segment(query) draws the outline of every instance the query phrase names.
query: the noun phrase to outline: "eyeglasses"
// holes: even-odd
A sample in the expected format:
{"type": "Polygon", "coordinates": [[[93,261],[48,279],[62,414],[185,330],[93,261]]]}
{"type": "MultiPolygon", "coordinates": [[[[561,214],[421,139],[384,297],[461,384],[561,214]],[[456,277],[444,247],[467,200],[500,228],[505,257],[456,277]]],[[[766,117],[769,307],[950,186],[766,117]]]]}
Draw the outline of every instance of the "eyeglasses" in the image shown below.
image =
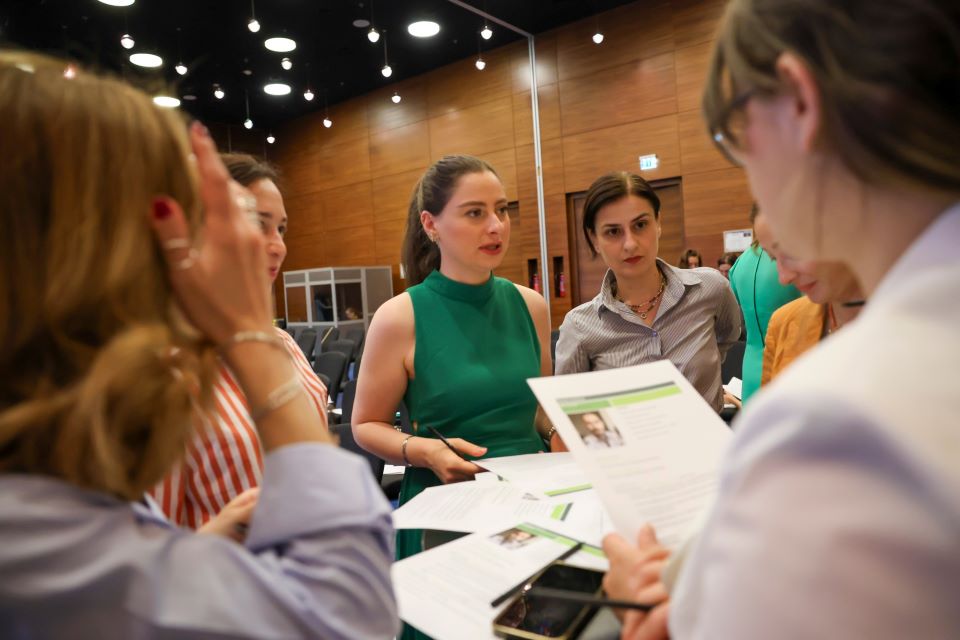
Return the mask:
{"type": "Polygon", "coordinates": [[[745,107],[747,103],[754,95],[754,90],[750,89],[743,92],[733,99],[725,109],[720,119],[720,127],[711,131],[711,137],[716,147],[727,160],[736,166],[743,166],[743,150],[742,143],[745,135],[746,123],[745,107]]]}

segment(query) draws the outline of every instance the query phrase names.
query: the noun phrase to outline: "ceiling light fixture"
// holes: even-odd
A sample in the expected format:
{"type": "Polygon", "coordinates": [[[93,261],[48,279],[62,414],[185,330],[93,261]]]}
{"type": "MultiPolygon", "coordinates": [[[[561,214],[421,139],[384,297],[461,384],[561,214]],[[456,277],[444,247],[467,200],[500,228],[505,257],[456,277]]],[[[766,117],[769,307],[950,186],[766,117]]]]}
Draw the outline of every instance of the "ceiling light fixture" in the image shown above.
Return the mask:
{"type": "Polygon", "coordinates": [[[129,59],[132,64],[142,67],[151,68],[159,67],[163,65],[163,61],[161,57],[157,55],[149,53],[134,53],[129,56],[129,59]]]}
{"type": "Polygon", "coordinates": [[[225,93],[222,89],[219,84],[214,84],[214,90],[213,92],[216,99],[221,100],[225,97],[225,93]]]}
{"type": "Polygon", "coordinates": [[[292,69],[293,64],[290,58],[285,57],[281,61],[281,66],[284,70],[288,70],[292,69]]]}
{"type": "Polygon", "coordinates": [[[604,41],[604,35],[602,31],[600,26],[599,15],[595,13],[594,17],[595,19],[595,32],[592,38],[593,42],[598,45],[604,41]]]}
{"type": "Polygon", "coordinates": [[[402,99],[398,92],[395,91],[392,97],[391,96],[391,100],[394,104],[398,104],[400,103],[402,99]]]}
{"type": "MultiPolygon", "coordinates": [[[[64,69],[63,76],[67,79],[75,79],[77,72],[76,66],[72,64],[68,64],[64,69]]],[[[34,73],[31,70],[30,73],[34,73]]]]}
{"type": "Polygon", "coordinates": [[[178,74],[182,76],[187,74],[188,70],[188,69],[181,61],[176,65],[175,70],[178,74]]]}
{"type": "Polygon", "coordinates": [[[476,61],[475,62],[475,67],[479,70],[481,71],[485,69],[486,63],[483,59],[482,57],[478,57],[476,61]]]}
{"type": "Polygon", "coordinates": [[[261,26],[255,16],[255,11],[254,0],[251,0],[251,17],[248,23],[247,27],[251,33],[256,33],[260,31],[261,26]]]}
{"type": "Polygon", "coordinates": [[[384,65],[381,70],[382,77],[389,78],[392,74],[392,69],[388,62],[387,35],[385,30],[383,34],[384,52],[384,65]]]}
{"type": "Polygon", "coordinates": [[[440,26],[438,23],[431,21],[417,21],[408,25],[407,29],[409,34],[415,37],[422,38],[432,37],[438,34],[440,30],[440,26]]]}
{"type": "Polygon", "coordinates": [[[480,32],[481,37],[485,40],[490,40],[493,34],[492,30],[491,30],[487,24],[484,24],[483,28],[480,32]]]}
{"type": "Polygon", "coordinates": [[[357,28],[365,28],[370,26],[370,21],[363,18],[359,18],[352,21],[352,25],[357,28]]]}
{"type": "Polygon", "coordinates": [[[287,53],[296,49],[296,42],[292,39],[285,37],[272,37],[264,41],[265,48],[271,51],[279,53],[287,53]]]}
{"type": "Polygon", "coordinates": [[[272,131],[266,138],[267,143],[269,144],[273,144],[275,143],[276,139],[272,133],[272,131]]]}
{"type": "Polygon", "coordinates": [[[134,4],[135,0],[98,0],[102,3],[111,6],[119,7],[123,7],[130,6],[134,4]]]}
{"type": "Polygon", "coordinates": [[[311,101],[314,99],[315,95],[310,88],[306,88],[308,89],[304,92],[303,96],[306,101],[311,101]]]}
{"type": "Polygon", "coordinates": [[[598,31],[592,37],[593,42],[598,45],[602,43],[604,39],[604,37],[603,33],[598,31]]]}
{"type": "Polygon", "coordinates": [[[377,43],[380,38],[380,33],[374,28],[372,28],[368,31],[367,36],[368,40],[372,43],[377,43]]]}
{"type": "Polygon", "coordinates": [[[266,85],[262,88],[266,94],[273,96],[283,96],[291,94],[291,85],[284,83],[271,83],[266,85]]]}
{"type": "Polygon", "coordinates": [[[126,49],[131,49],[135,46],[135,42],[131,35],[125,33],[120,40],[122,47],[126,49]]]}
{"type": "Polygon", "coordinates": [[[253,122],[250,117],[249,100],[248,92],[245,89],[245,100],[246,118],[243,125],[248,130],[253,128],[253,122]]]}
{"type": "Polygon", "coordinates": [[[180,100],[174,97],[163,95],[159,95],[154,97],[153,98],[153,102],[158,106],[165,108],[175,108],[180,106],[180,100]]]}
{"type": "Polygon", "coordinates": [[[325,128],[331,128],[333,123],[329,116],[328,109],[328,104],[327,91],[328,90],[324,89],[324,109],[325,115],[322,123],[325,128]]]}

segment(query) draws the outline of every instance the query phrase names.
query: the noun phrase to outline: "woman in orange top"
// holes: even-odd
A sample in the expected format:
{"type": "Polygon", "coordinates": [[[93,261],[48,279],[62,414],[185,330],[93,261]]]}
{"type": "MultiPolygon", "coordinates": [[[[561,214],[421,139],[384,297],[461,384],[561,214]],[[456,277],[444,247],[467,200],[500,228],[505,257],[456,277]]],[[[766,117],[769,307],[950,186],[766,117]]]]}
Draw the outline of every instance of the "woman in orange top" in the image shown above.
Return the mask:
{"type": "Polygon", "coordinates": [[[802,354],[827,336],[855,318],[863,304],[861,288],[852,271],[842,262],[796,259],[785,253],[775,241],[768,251],[776,262],[780,283],[785,286],[792,284],[805,295],[779,308],[771,317],[766,334],[761,381],[761,385],[765,385],[802,354]]]}

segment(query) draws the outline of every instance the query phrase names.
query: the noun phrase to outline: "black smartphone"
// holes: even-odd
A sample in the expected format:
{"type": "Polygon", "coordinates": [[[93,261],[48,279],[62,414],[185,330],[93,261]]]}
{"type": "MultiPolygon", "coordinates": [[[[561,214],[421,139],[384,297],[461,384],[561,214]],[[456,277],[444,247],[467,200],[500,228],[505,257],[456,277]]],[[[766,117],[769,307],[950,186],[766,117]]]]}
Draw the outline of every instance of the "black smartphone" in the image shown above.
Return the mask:
{"type": "MultiPolygon", "coordinates": [[[[512,639],[535,640],[546,638],[561,640],[572,639],[588,623],[597,609],[588,605],[534,597],[521,593],[514,599],[493,622],[494,633],[499,637],[512,639]]],[[[600,595],[604,573],[554,562],[530,583],[535,587],[545,587],[585,593],[591,595],[600,595]]]]}

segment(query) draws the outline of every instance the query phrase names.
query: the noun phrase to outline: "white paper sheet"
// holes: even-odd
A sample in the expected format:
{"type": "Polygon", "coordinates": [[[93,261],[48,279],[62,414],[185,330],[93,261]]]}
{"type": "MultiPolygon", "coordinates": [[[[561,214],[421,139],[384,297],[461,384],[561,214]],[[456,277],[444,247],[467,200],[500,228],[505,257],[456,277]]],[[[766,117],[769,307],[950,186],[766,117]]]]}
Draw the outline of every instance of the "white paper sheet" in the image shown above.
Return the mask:
{"type": "Polygon", "coordinates": [[[653,524],[662,543],[674,548],[697,528],[715,493],[721,459],[732,436],[731,431],[671,362],[666,360],[639,366],[579,374],[533,379],[528,382],[578,464],[594,486],[617,531],[630,540],[635,540],[640,527],[647,522],[653,524]]]}
{"type": "Polygon", "coordinates": [[[729,382],[723,385],[724,389],[739,400],[742,400],[742,380],[734,376],[729,382]]]}
{"type": "Polygon", "coordinates": [[[396,529],[436,529],[448,531],[475,532],[501,524],[505,525],[532,519],[542,522],[549,521],[560,523],[571,517],[574,511],[587,511],[589,504],[577,510],[572,503],[532,499],[511,483],[460,482],[426,489],[392,513],[394,525],[396,529]]]}
{"type": "Polygon", "coordinates": [[[511,483],[539,497],[552,498],[573,496],[576,492],[591,489],[591,484],[570,453],[553,453],[531,454],[475,460],[477,465],[502,477],[511,483]]]}
{"type": "MultiPolygon", "coordinates": [[[[491,529],[470,535],[395,563],[392,569],[392,577],[402,619],[437,640],[482,640],[495,638],[491,627],[494,618],[508,603],[495,608],[488,604],[496,597],[545,566],[573,544],[571,540],[559,537],[528,523],[513,527],[491,529]]],[[[596,560],[596,549],[576,553],[568,562],[582,566],[581,557],[587,557],[586,563],[596,560]]]]}

